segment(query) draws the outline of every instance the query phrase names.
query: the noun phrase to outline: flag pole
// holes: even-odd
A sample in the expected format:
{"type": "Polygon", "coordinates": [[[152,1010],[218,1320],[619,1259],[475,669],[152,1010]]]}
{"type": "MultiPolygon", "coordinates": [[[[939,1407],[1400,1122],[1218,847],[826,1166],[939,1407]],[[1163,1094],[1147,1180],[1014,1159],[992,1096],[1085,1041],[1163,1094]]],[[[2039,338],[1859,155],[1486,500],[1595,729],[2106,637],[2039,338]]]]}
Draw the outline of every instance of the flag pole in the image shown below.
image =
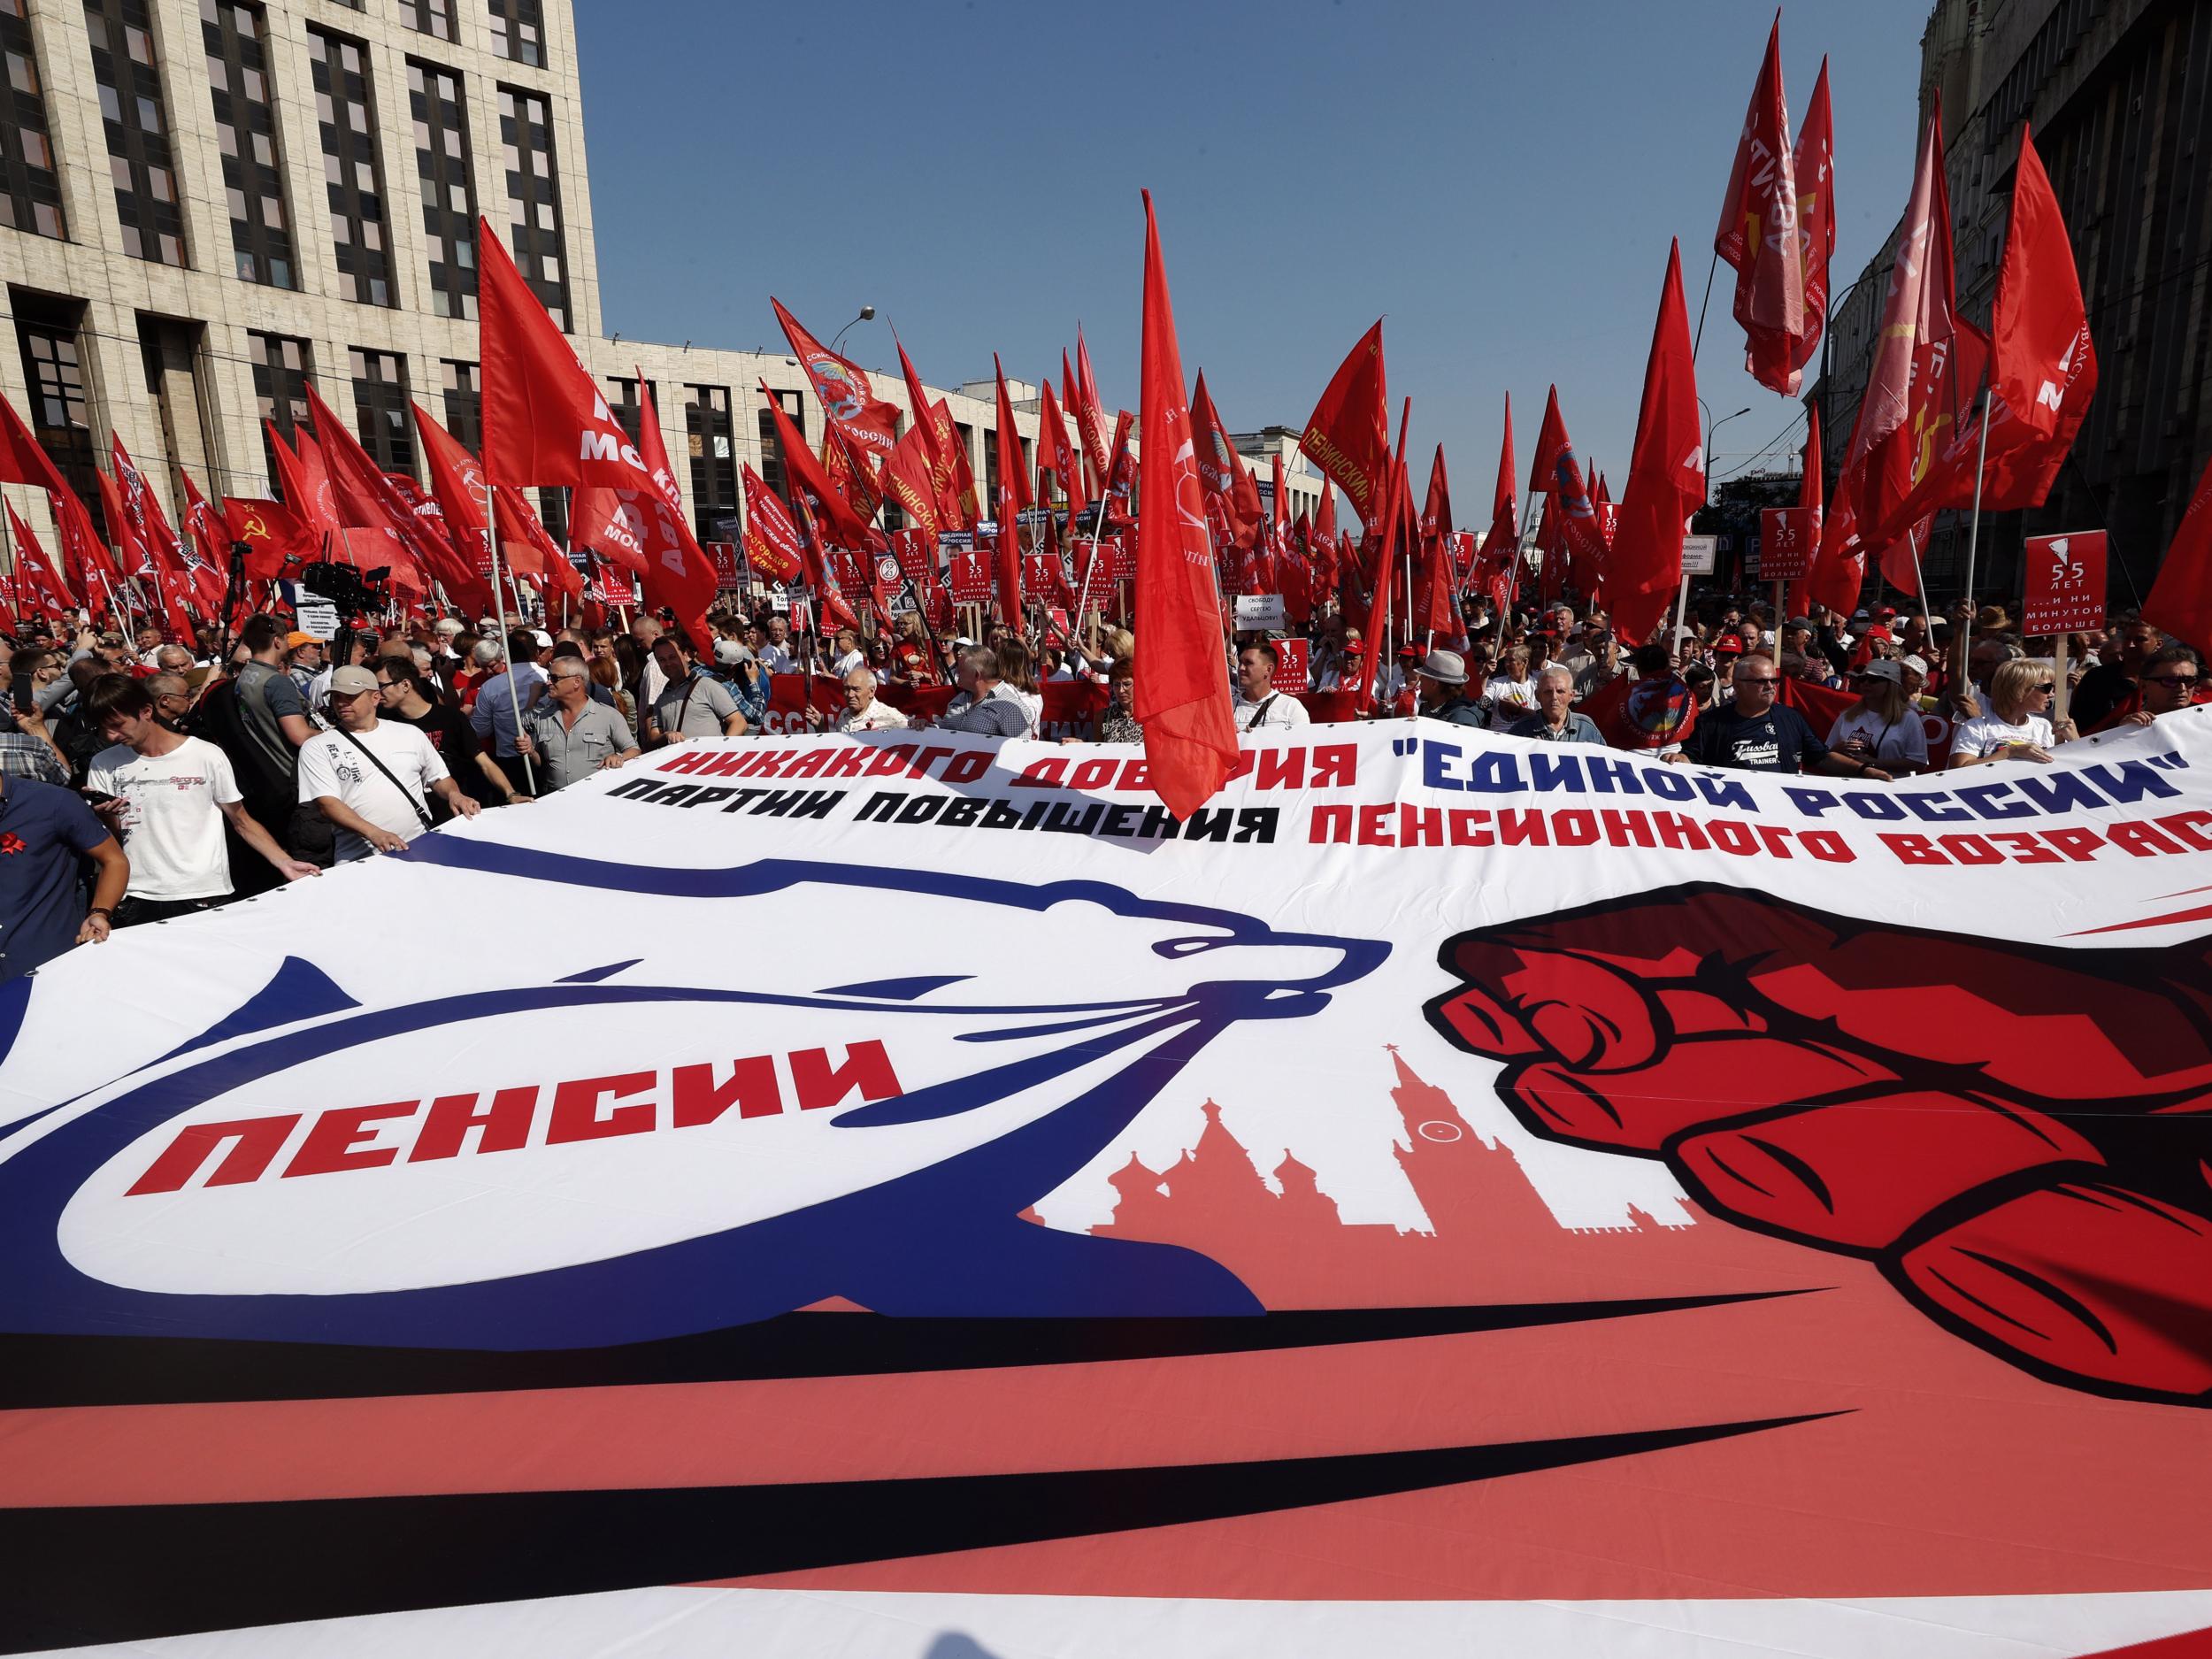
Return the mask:
{"type": "MultiPolygon", "coordinates": [[[[509,622],[495,520],[495,495],[488,472],[483,481],[487,512],[487,541],[491,563],[493,594],[503,635],[511,638],[513,630],[509,622]]],[[[522,712],[514,664],[509,650],[506,674],[518,740],[522,734],[522,712]]],[[[533,796],[537,795],[532,757],[521,751],[518,742],[518,752],[523,761],[527,792],[533,796]]]]}
{"type": "Polygon", "coordinates": [[[1717,248],[1712,257],[1701,307],[1697,327],[1694,337],[1693,361],[1694,365],[1701,342],[1701,334],[1717,266],[1718,252],[1717,248]]]}
{"type": "Polygon", "coordinates": [[[1973,623],[1974,582],[1990,412],[1990,396],[1985,386],[1983,398],[1973,504],[1970,527],[1964,598],[1968,613],[1961,627],[1961,673],[1971,679],[1967,666],[1970,660],[1971,631],[1973,623]]]}

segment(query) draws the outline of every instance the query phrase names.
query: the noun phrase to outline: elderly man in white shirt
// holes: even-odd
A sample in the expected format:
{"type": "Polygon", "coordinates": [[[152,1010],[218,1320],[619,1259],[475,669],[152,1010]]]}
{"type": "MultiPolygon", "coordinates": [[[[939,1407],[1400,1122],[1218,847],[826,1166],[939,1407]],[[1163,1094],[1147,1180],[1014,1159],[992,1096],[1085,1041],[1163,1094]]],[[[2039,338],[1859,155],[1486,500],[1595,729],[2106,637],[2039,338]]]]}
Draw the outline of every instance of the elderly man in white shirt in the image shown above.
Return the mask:
{"type": "MultiPolygon", "coordinates": [[[[858,667],[842,677],[846,708],[828,729],[840,733],[905,728],[910,724],[904,712],[876,699],[877,679],[872,670],[858,667]]],[[[822,729],[826,719],[820,710],[810,706],[806,715],[810,728],[822,729]]]]}
{"type": "Polygon", "coordinates": [[[1310,724],[1310,715],[1296,697],[1273,690],[1272,680],[1277,660],[1272,649],[1263,642],[1246,645],[1239,654],[1236,679],[1237,695],[1233,711],[1240,731],[1302,727],[1310,724]]]}

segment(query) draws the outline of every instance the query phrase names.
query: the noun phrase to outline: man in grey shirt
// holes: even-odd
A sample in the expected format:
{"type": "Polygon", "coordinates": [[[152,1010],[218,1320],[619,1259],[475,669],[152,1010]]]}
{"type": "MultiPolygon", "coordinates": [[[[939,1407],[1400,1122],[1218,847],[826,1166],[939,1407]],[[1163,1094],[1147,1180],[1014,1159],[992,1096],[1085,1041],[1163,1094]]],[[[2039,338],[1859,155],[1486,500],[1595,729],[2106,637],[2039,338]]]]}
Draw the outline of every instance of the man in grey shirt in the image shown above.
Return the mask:
{"type": "Polygon", "coordinates": [[[1575,681],[1574,672],[1561,663],[1548,665],[1540,674],[1537,686],[1538,712],[1525,716],[1508,728],[1508,734],[1552,742],[1606,745],[1603,736],[1590,718],[1571,709],[1575,681]]]}
{"type": "Polygon", "coordinates": [[[641,753],[629,727],[617,710],[590,699],[588,667],[580,656],[556,656],[550,666],[547,695],[526,711],[518,751],[531,759],[537,795],[543,795],[601,770],[618,767],[641,753]]]}
{"type": "Polygon", "coordinates": [[[677,632],[668,632],[654,642],[653,656],[667,681],[657,698],[642,714],[646,743],[656,747],[695,738],[743,735],[747,728],[744,717],[726,686],[700,670],[687,642],[677,632]]]}

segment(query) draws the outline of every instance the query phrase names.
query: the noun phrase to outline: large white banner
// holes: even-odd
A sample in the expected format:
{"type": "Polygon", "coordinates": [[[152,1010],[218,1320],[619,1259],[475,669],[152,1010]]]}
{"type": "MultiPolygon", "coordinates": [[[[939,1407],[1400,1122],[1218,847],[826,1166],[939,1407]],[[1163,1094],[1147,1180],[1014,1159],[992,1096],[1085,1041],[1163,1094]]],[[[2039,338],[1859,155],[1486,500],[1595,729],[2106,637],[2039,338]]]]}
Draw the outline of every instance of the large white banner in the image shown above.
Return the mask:
{"type": "Polygon", "coordinates": [[[214,915],[128,932],[0,992],[0,1647],[130,1644],[132,1653],[1336,1653],[1353,1641],[1411,1653],[2089,1653],[2212,1624],[2212,1148],[2203,1092],[2212,1086],[2212,717],[2191,714],[2024,762],[1884,785],[1735,775],[1413,721],[1270,734],[1218,801],[1179,827],[1146,788],[1141,751],[902,733],[696,743],[214,915]]]}

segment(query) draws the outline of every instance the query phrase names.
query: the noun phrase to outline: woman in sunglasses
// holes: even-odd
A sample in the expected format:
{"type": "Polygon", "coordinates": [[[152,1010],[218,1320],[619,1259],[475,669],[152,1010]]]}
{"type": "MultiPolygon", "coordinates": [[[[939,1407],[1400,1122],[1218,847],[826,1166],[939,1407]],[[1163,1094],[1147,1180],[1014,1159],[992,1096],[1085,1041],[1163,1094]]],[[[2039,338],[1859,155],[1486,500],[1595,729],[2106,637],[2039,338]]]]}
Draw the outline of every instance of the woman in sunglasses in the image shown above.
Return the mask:
{"type": "Polygon", "coordinates": [[[2053,759],[2050,749],[2078,735],[2072,721],[2055,726],[2047,716],[2055,689],[2055,666],[2049,660],[2018,658],[1998,664],[1989,680],[1991,710],[1962,722],[1954,735],[1949,764],[1953,769],[2009,759],[2047,764],[2053,759]]]}

